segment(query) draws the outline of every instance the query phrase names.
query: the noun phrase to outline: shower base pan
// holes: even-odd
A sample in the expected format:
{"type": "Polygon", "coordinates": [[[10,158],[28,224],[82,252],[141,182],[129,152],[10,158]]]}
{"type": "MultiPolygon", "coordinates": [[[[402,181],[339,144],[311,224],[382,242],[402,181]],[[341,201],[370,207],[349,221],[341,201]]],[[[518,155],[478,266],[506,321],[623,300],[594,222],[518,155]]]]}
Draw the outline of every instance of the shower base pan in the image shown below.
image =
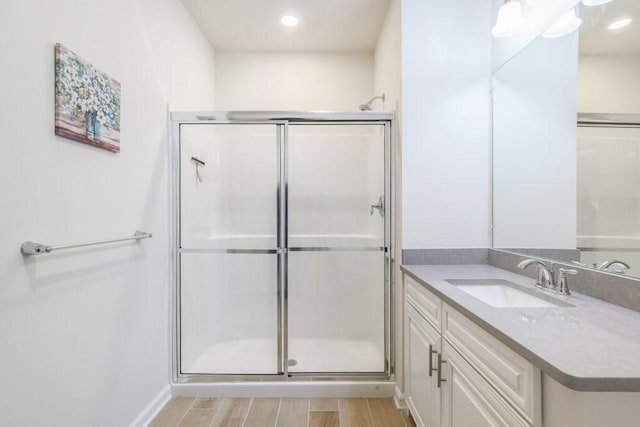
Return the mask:
{"type": "MultiPolygon", "coordinates": [[[[289,373],[381,373],[385,370],[383,353],[371,342],[363,341],[332,339],[294,339],[289,341],[289,373]]],[[[258,339],[225,342],[216,344],[206,349],[198,359],[184,372],[188,374],[249,374],[253,375],[270,374],[275,374],[274,368],[278,366],[276,343],[272,340],[258,339]]]]}
{"type": "Polygon", "coordinates": [[[293,377],[258,377],[273,371],[277,363],[277,353],[275,343],[271,340],[254,339],[228,342],[210,346],[192,365],[185,376],[172,384],[171,391],[174,396],[225,397],[319,397],[392,397],[396,394],[394,378],[383,375],[384,357],[377,347],[368,342],[332,339],[311,339],[291,340],[289,344],[289,369],[293,377]],[[239,374],[219,374],[220,366],[225,366],[225,372],[236,372],[239,374]],[[340,368],[338,376],[334,373],[340,368]],[[226,375],[234,377],[227,380],[226,375]]]}

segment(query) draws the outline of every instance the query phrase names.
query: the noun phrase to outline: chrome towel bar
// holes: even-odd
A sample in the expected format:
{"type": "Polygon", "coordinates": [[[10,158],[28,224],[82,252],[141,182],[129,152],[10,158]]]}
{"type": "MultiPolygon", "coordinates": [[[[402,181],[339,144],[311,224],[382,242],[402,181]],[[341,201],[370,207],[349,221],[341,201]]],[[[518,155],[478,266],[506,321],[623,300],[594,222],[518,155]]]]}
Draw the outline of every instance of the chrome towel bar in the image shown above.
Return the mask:
{"type": "Polygon", "coordinates": [[[74,244],[50,246],[30,241],[25,241],[20,247],[22,255],[39,255],[59,250],[76,248],[80,247],[97,245],[120,242],[132,240],[139,240],[152,237],[152,233],[140,231],[136,231],[133,236],[123,238],[107,240],[87,242],[74,244]]]}

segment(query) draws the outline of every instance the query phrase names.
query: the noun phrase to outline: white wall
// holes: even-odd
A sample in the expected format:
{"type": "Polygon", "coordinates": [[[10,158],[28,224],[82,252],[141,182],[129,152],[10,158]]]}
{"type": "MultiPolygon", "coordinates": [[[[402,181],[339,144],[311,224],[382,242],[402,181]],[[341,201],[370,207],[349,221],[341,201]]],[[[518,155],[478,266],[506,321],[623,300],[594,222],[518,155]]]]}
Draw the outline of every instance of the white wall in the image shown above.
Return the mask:
{"type": "Polygon", "coordinates": [[[166,103],[174,101],[183,108],[213,109],[213,54],[178,0],[55,1],[5,0],[0,17],[0,55],[4,77],[0,81],[0,136],[5,143],[0,162],[0,185],[2,216],[0,223],[0,362],[5,368],[0,388],[0,425],[103,426],[126,425],[167,385],[169,379],[167,193],[166,103]],[[122,83],[121,152],[117,155],[54,135],[53,46],[59,41],[122,83]],[[126,243],[107,247],[50,254],[34,258],[22,258],[18,246],[29,239],[54,245],[129,235],[137,229],[153,232],[155,237],[136,244],[126,243]],[[188,78],[178,79],[173,67],[191,63],[188,78]],[[164,44],[169,38],[177,41],[169,50],[164,44]]]}
{"type": "Polygon", "coordinates": [[[374,93],[378,95],[385,92],[386,98],[384,105],[378,101],[373,105],[374,109],[394,110],[398,111],[400,107],[401,83],[401,67],[402,63],[401,52],[401,0],[391,0],[384,23],[379,36],[374,54],[374,93]]]}
{"type": "Polygon", "coordinates": [[[373,96],[373,55],[369,53],[310,53],[228,52],[218,51],[216,55],[215,103],[218,110],[357,110],[359,105],[364,103],[373,96]]]}
{"type": "Polygon", "coordinates": [[[640,54],[633,55],[581,55],[579,59],[578,90],[578,111],[582,112],[605,113],[633,113],[640,114],[640,85],[638,79],[640,75],[640,54]]]}
{"type": "Polygon", "coordinates": [[[574,249],[576,240],[576,89],[578,32],[556,39],[538,38],[494,74],[493,127],[493,188],[494,248],[551,248],[574,249]]]}
{"type": "Polygon", "coordinates": [[[176,111],[207,107],[213,109],[214,103],[214,76],[215,72],[214,51],[183,4],[180,0],[134,0],[142,19],[139,20],[142,32],[156,76],[159,80],[159,88],[171,111],[176,111]]]}
{"type": "Polygon", "coordinates": [[[490,175],[490,133],[491,5],[473,0],[464,0],[452,2],[426,2],[418,0],[404,0],[402,4],[402,58],[403,172],[403,248],[489,247],[490,175]]]}

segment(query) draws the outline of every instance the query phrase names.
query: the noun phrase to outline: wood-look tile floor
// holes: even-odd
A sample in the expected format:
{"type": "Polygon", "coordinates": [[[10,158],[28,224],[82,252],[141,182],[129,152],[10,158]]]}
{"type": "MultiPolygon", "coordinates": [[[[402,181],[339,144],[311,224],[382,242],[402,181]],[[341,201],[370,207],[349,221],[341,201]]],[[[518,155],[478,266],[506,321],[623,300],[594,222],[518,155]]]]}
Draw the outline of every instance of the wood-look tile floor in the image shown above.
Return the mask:
{"type": "Polygon", "coordinates": [[[212,427],[216,426],[263,427],[415,427],[413,420],[406,412],[397,410],[391,398],[316,399],[294,398],[212,398],[176,397],[169,401],[150,424],[151,427],[212,427]]]}

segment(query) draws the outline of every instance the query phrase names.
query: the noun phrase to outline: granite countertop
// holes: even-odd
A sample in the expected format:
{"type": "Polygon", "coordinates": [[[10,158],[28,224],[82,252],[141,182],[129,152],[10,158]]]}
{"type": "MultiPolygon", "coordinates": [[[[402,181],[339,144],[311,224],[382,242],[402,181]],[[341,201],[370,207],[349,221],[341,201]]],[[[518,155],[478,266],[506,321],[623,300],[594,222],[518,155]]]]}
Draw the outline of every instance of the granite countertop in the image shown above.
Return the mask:
{"type": "MultiPolygon", "coordinates": [[[[560,296],[534,288],[535,280],[488,265],[402,265],[403,271],[438,296],[445,302],[465,315],[513,350],[528,360],[564,386],[577,391],[627,391],[640,392],[640,313],[574,292],[569,296],[560,296]],[[548,295],[572,304],[576,307],[531,308],[499,308],[490,306],[445,281],[445,279],[502,279],[526,286],[543,295],[548,295]]],[[[569,276],[569,286],[581,278],[569,276]]]]}

